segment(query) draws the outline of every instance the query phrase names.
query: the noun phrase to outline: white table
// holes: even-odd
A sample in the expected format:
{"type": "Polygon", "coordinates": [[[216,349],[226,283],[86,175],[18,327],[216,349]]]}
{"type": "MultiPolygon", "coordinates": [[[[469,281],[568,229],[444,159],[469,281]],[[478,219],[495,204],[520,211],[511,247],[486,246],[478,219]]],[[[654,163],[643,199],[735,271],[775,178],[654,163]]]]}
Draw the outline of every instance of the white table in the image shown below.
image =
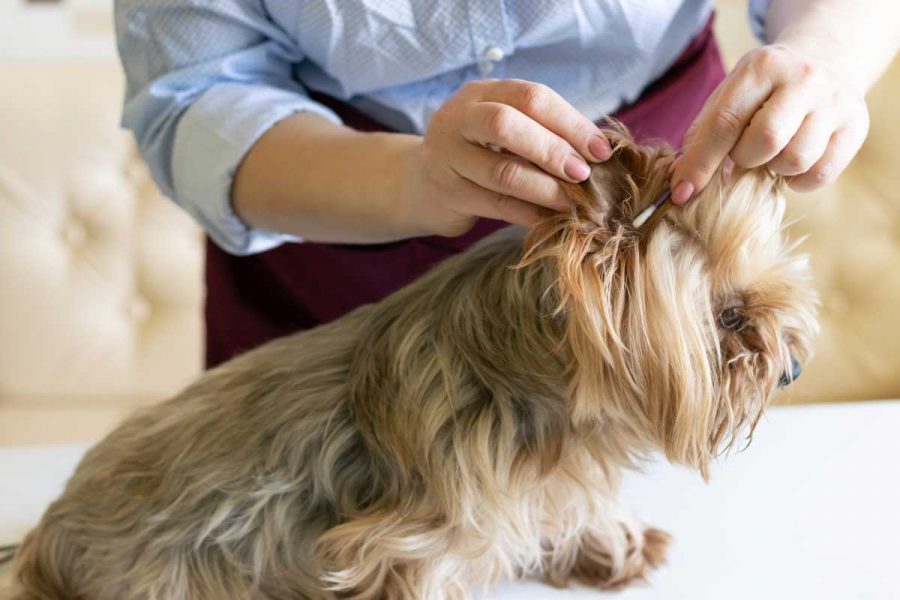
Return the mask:
{"type": "MultiPolygon", "coordinates": [[[[682,599],[749,599],[888,600],[900,597],[900,401],[774,408],[760,425],[751,448],[720,461],[708,486],[696,474],[661,463],[651,464],[644,473],[628,476],[623,495],[641,518],[667,530],[675,536],[668,564],[654,574],[651,586],[631,589],[614,596],[617,600],[682,599]]],[[[57,493],[85,449],[72,446],[0,448],[0,544],[18,540],[57,493]]],[[[497,599],[585,599],[605,596],[589,589],[553,590],[534,581],[500,586],[490,597],[497,599]]]]}

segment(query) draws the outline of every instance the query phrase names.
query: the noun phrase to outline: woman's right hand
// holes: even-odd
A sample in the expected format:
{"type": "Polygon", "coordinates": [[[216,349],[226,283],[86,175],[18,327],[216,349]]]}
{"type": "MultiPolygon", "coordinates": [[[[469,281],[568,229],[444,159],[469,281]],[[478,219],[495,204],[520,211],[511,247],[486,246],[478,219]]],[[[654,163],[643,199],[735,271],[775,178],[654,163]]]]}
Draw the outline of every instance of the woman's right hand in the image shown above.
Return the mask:
{"type": "Polygon", "coordinates": [[[611,149],[601,130],[560,96],[544,85],[518,80],[481,80],[465,85],[434,113],[424,136],[412,149],[404,189],[408,206],[425,232],[449,236],[461,235],[470,229],[478,217],[498,219],[516,224],[529,225],[555,211],[565,210],[570,205],[556,178],[574,182],[584,181],[591,174],[587,161],[601,162],[609,158],[611,149]]]}

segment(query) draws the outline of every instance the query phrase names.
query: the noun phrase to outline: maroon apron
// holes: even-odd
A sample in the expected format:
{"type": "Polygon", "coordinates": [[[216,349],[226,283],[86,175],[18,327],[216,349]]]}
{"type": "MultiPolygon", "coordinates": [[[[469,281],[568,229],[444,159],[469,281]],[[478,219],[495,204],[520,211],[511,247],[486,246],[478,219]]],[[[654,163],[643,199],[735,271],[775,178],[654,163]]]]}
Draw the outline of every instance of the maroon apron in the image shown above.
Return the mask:
{"type": "MultiPolygon", "coordinates": [[[[229,255],[208,240],[206,262],[206,365],[211,367],[274,338],[336,319],[363,304],[375,302],[417,278],[436,263],[467,248],[483,237],[507,223],[481,218],[467,234],[454,238],[431,236],[380,244],[360,245],[317,243],[289,243],[259,254],[241,257],[229,255]]],[[[677,148],[681,145],[685,132],[709,95],[724,76],[724,70],[714,37],[711,17],[705,28],[696,36],[671,68],[647,88],[636,102],[612,115],[625,124],[638,140],[662,139],[677,148]]],[[[363,131],[385,131],[385,127],[349,105],[321,94],[312,93],[313,98],[335,110],[347,126],[363,131]]]]}

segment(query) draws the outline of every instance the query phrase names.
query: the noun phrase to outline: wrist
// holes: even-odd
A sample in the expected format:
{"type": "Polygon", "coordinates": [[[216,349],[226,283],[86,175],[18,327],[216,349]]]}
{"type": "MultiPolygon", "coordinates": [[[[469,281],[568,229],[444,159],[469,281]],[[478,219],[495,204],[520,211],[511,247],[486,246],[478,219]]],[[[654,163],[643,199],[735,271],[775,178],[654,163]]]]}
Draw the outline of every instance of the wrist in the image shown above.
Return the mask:
{"type": "Polygon", "coordinates": [[[895,32],[900,20],[900,11],[893,0],[876,0],[854,3],[844,0],[772,0],[767,15],[767,37],[773,44],[783,46],[819,64],[854,91],[864,95],[891,61],[898,48],[895,32]]]}
{"type": "Polygon", "coordinates": [[[419,136],[405,135],[396,140],[396,154],[392,161],[396,175],[390,178],[393,184],[390,194],[394,198],[400,225],[407,233],[407,237],[433,236],[456,237],[468,231],[474,222],[474,217],[462,215],[446,204],[448,193],[440,188],[429,175],[429,169],[425,159],[424,138],[419,136]]]}
{"type": "Polygon", "coordinates": [[[773,44],[785,48],[815,68],[830,73],[833,77],[847,85],[851,89],[863,95],[867,86],[859,77],[859,69],[852,69],[852,64],[848,64],[840,52],[835,52],[835,48],[840,48],[840,42],[832,35],[822,32],[798,31],[787,31],[780,34],[773,44]]]}
{"type": "Polygon", "coordinates": [[[417,135],[399,134],[384,134],[385,139],[379,142],[383,150],[383,168],[381,172],[384,184],[383,193],[391,208],[390,225],[404,237],[419,237],[433,234],[423,191],[423,184],[422,137],[417,135]]]}

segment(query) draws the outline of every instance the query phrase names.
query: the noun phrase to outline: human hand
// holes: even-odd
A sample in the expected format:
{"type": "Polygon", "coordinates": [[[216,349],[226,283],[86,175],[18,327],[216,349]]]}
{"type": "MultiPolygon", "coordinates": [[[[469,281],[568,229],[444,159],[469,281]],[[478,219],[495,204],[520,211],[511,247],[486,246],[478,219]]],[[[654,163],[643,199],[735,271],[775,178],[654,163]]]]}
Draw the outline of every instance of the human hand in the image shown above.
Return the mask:
{"type": "Polygon", "coordinates": [[[546,86],[521,80],[482,80],[467,84],[449,99],[432,117],[425,135],[412,153],[406,188],[411,210],[416,211],[425,231],[448,236],[460,235],[470,229],[478,217],[493,218],[528,226],[547,215],[569,208],[569,203],[556,178],[574,182],[584,181],[591,174],[587,161],[600,162],[610,158],[611,149],[601,130],[556,93],[546,86]]]}
{"type": "Polygon", "coordinates": [[[776,173],[787,176],[791,188],[801,191],[808,191],[831,183],[844,169],[862,145],[868,131],[868,110],[862,93],[830,70],[827,65],[806,57],[784,45],[770,45],[753,50],[744,56],[708,100],[688,132],[683,152],[675,161],[671,171],[672,201],[681,205],[706,186],[719,166],[729,157],[738,167],[751,168],[765,165],[776,173]]]}

